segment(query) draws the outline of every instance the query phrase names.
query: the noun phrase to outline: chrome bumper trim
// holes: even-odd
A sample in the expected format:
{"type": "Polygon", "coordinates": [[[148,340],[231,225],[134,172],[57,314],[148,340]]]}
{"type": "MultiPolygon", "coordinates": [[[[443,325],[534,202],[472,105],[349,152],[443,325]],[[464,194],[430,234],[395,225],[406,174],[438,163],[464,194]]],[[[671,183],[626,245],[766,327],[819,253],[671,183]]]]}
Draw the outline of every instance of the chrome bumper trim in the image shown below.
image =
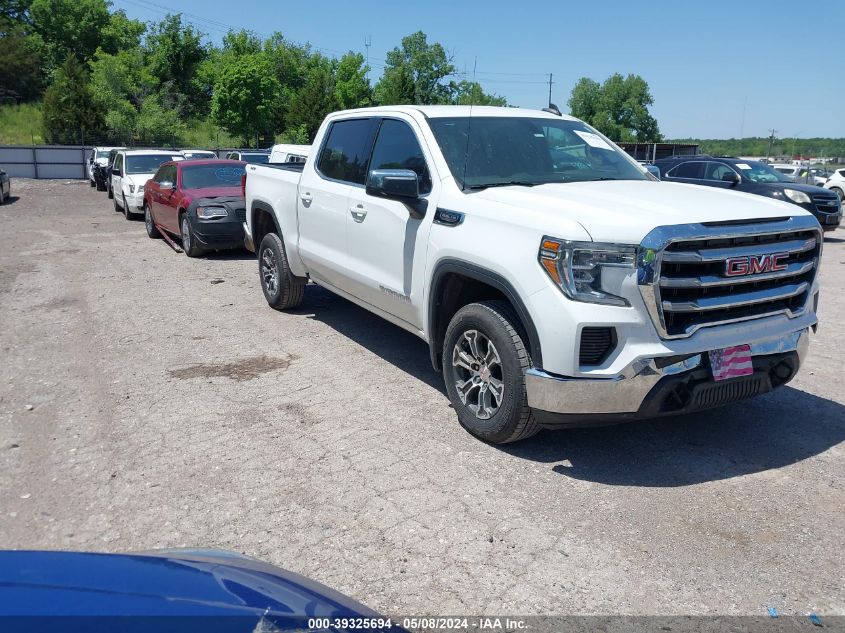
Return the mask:
{"type": "MultiPolygon", "coordinates": [[[[690,371],[702,365],[705,350],[680,362],[660,368],[653,358],[639,359],[630,364],[617,376],[610,378],[576,378],[553,375],[535,367],[526,371],[526,387],[529,406],[535,409],[555,413],[582,414],[601,414],[636,413],[651,390],[662,378],[690,371]]],[[[779,339],[751,343],[751,356],[762,356],[793,351],[798,353],[800,365],[804,364],[809,344],[809,329],[804,329],[779,339]]]]}

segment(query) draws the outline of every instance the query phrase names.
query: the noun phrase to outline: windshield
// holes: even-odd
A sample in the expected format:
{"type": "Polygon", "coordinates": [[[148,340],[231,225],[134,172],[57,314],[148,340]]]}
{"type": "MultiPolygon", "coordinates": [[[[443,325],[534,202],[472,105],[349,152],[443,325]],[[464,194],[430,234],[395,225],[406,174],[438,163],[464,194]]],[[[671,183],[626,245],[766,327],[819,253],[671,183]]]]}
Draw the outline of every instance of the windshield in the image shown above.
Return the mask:
{"type": "Polygon", "coordinates": [[[265,164],[269,162],[269,154],[249,154],[245,153],[240,155],[242,160],[248,163],[259,164],[265,164]]]}
{"type": "Polygon", "coordinates": [[[216,158],[216,155],[212,152],[197,151],[193,152],[183,152],[184,157],[190,160],[212,158],[216,158]]]}
{"type": "Polygon", "coordinates": [[[168,155],[132,155],[126,157],[126,174],[139,174],[154,173],[162,163],[175,159],[176,158],[168,155]]]}
{"type": "Polygon", "coordinates": [[[577,121],[522,117],[472,117],[461,117],[430,119],[430,125],[454,178],[462,188],[479,188],[509,184],[527,185],[605,180],[645,180],[649,179],[633,161],[586,125],[577,121]]]}
{"type": "Polygon", "coordinates": [[[779,170],[771,167],[764,163],[750,161],[743,163],[737,163],[736,166],[748,180],[759,183],[776,182],[791,182],[791,179],[787,177],[779,170]]]}
{"type": "Polygon", "coordinates": [[[189,166],[183,163],[182,172],[182,189],[197,189],[209,187],[240,187],[241,177],[245,172],[244,167],[239,165],[233,166],[207,165],[189,166]]]}
{"type": "Polygon", "coordinates": [[[110,151],[111,150],[101,150],[96,152],[96,157],[97,159],[101,159],[108,158],[110,151]]]}

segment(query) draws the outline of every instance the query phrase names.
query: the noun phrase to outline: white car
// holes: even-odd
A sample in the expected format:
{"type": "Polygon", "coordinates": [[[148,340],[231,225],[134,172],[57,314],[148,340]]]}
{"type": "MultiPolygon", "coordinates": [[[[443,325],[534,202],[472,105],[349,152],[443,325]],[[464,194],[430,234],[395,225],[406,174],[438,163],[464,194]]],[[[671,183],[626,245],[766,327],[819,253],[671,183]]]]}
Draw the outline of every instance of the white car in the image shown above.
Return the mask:
{"type": "MultiPolygon", "coordinates": [[[[817,272],[823,231],[812,214],[791,203],[723,189],[656,181],[613,142],[577,118],[518,108],[450,106],[388,106],[330,113],[316,134],[315,151],[304,164],[246,165],[246,241],[257,251],[261,288],[271,308],[294,309],[306,298],[308,279],[427,341],[433,367],[443,375],[448,397],[462,427],[488,442],[502,443],[526,438],[542,428],[636,419],[708,409],[764,393],[793,379],[807,351],[818,298],[817,272]]],[[[395,419],[412,433],[420,427],[411,420],[395,419]]]]}
{"type": "MultiPolygon", "coordinates": [[[[88,177],[90,186],[93,187],[97,186],[96,167],[103,168],[107,166],[110,151],[114,149],[125,149],[122,147],[95,147],[90,150],[86,170],[88,177]]],[[[100,184],[103,184],[102,179],[100,184]]]]}
{"type": "Polygon", "coordinates": [[[269,151],[263,150],[236,150],[227,152],[226,159],[242,161],[249,163],[260,164],[265,164],[269,162],[270,156],[269,151]]]}
{"type": "Polygon", "coordinates": [[[835,192],[841,200],[845,201],[845,168],[841,168],[835,170],[831,176],[826,181],[823,186],[835,192]]]}
{"type": "Polygon", "coordinates": [[[794,182],[814,185],[823,186],[827,178],[823,170],[816,168],[811,168],[806,165],[784,164],[772,164],[771,167],[790,178],[794,182]]]}
{"type": "Polygon", "coordinates": [[[272,147],[269,160],[270,163],[304,163],[309,155],[311,150],[311,145],[281,144],[277,144],[272,147]]]}
{"type": "Polygon", "coordinates": [[[212,151],[208,150],[203,150],[185,149],[180,151],[185,160],[193,160],[212,159],[216,159],[217,157],[216,153],[212,151]]]}
{"type": "Polygon", "coordinates": [[[111,182],[113,193],[114,209],[117,213],[122,211],[127,219],[132,219],[141,215],[143,211],[144,189],[145,184],[155,173],[162,163],[172,160],[185,160],[180,152],[156,150],[122,150],[116,155],[114,164],[112,168],[111,182]]]}

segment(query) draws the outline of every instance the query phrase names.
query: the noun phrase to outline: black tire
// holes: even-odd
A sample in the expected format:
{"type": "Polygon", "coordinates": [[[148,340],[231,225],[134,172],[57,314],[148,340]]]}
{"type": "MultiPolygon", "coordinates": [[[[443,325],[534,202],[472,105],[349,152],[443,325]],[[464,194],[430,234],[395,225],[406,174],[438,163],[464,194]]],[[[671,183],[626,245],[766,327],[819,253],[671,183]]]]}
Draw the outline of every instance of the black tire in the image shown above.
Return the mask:
{"type": "Polygon", "coordinates": [[[294,309],[301,305],[307,280],[303,277],[296,277],[291,271],[282,239],[274,233],[268,233],[262,240],[257,252],[260,279],[262,290],[269,306],[277,310],[294,309]]]}
{"type": "Polygon", "coordinates": [[[118,205],[117,198],[113,194],[109,197],[111,197],[113,201],[114,211],[117,213],[122,213],[123,209],[118,205]]]}
{"type": "Polygon", "coordinates": [[[107,194],[107,198],[112,199],[113,197],[113,189],[110,182],[106,185],[107,194]]]}
{"type": "Polygon", "coordinates": [[[123,212],[126,219],[130,221],[135,219],[136,214],[130,211],[130,208],[126,200],[125,195],[121,194],[121,198],[123,203],[123,212]]]}
{"type": "Polygon", "coordinates": [[[93,188],[94,187],[96,186],[95,180],[89,179],[89,186],[93,188]]]}
{"type": "Polygon", "coordinates": [[[161,235],[159,231],[154,224],[150,208],[148,204],[144,204],[144,213],[145,227],[149,238],[154,239],[160,239],[161,235]]]}
{"type": "Polygon", "coordinates": [[[197,242],[190,226],[190,222],[187,217],[187,214],[183,213],[180,217],[180,228],[183,250],[187,257],[194,258],[201,256],[203,253],[203,249],[197,242]]]}
{"type": "Polygon", "coordinates": [[[525,370],[531,366],[531,359],[518,328],[519,322],[509,303],[499,300],[489,300],[463,306],[452,318],[445,334],[442,365],[447,392],[461,424],[468,432],[485,441],[500,444],[518,441],[536,434],[541,428],[528,406],[525,382],[525,370]],[[472,372],[453,364],[457,348],[462,359],[483,357],[484,363],[473,364],[472,372]],[[500,396],[496,408],[481,405],[484,394],[489,393],[488,401],[492,406],[496,403],[494,385],[495,380],[500,386],[500,396]],[[463,401],[458,390],[458,381],[469,386],[463,401]],[[490,355],[490,343],[498,362],[487,365],[490,355]],[[471,340],[475,340],[476,352],[473,356],[471,340]]]}
{"type": "Polygon", "coordinates": [[[95,182],[97,192],[98,191],[105,191],[106,187],[104,183],[101,184],[99,180],[95,182]]]}

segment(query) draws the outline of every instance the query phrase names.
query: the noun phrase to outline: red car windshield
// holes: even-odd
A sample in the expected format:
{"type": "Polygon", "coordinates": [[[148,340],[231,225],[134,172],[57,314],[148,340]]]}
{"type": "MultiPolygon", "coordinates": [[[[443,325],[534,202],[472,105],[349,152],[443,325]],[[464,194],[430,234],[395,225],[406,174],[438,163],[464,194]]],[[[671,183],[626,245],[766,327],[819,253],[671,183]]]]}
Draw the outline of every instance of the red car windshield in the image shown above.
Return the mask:
{"type": "Polygon", "coordinates": [[[182,170],[182,189],[196,189],[216,187],[240,187],[241,177],[245,172],[244,167],[240,165],[233,166],[229,165],[199,165],[193,166],[183,165],[182,170]]]}

